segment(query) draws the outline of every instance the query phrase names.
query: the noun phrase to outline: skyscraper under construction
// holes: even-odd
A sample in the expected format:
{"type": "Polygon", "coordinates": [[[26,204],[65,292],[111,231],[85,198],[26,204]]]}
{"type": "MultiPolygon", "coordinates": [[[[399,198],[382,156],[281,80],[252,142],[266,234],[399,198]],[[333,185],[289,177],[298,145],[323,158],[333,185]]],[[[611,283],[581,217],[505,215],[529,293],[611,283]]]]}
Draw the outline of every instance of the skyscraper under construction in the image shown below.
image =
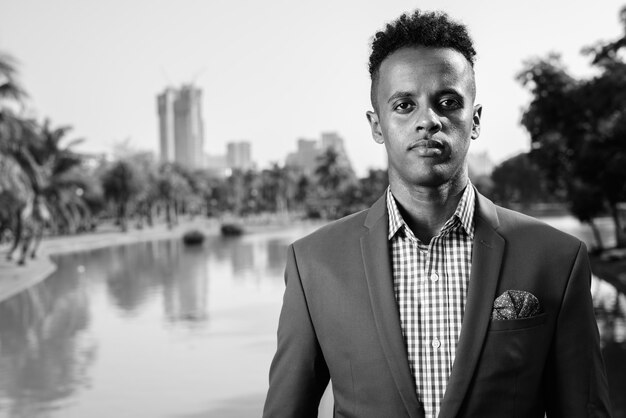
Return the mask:
{"type": "Polygon", "coordinates": [[[202,110],[201,102],[202,96],[202,90],[191,85],[183,85],[179,90],[168,86],[157,98],[159,118],[160,148],[161,162],[176,162],[189,169],[198,169],[204,167],[204,144],[202,110]]]}

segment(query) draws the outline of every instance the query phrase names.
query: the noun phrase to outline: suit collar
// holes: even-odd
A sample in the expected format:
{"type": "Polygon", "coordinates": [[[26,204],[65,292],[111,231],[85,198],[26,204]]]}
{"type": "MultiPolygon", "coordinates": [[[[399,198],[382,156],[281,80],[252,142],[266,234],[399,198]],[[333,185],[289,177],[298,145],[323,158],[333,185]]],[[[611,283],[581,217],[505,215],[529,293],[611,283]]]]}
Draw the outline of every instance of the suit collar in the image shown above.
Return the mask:
{"type": "Polygon", "coordinates": [[[387,219],[386,194],[384,194],[369,208],[364,224],[364,226],[371,229],[383,218],[387,219]]]}
{"type": "Polygon", "coordinates": [[[481,194],[476,191],[476,198],[477,204],[475,216],[483,219],[486,224],[496,231],[500,225],[496,209],[496,205],[490,200],[481,194]]]}

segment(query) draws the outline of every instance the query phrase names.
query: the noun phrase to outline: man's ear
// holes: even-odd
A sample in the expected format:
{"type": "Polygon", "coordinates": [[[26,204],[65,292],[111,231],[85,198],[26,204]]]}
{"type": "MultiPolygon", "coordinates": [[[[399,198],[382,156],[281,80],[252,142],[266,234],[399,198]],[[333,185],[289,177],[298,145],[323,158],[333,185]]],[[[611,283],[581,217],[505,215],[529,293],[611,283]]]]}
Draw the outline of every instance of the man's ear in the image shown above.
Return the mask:
{"type": "Polygon", "coordinates": [[[384,144],[384,139],[381,128],[378,115],[373,111],[367,111],[366,114],[368,121],[370,125],[372,136],[375,142],[380,144],[384,144]]]}
{"type": "Polygon", "coordinates": [[[474,106],[474,110],[472,122],[471,138],[475,140],[479,137],[480,133],[480,127],[482,111],[482,105],[478,104],[474,106]]]}

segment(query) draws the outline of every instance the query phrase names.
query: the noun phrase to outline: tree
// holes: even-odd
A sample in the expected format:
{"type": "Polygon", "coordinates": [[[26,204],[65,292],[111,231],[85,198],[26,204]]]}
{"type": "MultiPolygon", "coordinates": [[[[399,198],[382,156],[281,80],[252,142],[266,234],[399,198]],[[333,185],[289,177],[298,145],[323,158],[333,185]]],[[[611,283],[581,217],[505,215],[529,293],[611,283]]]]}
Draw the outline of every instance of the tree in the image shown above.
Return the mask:
{"type": "Polygon", "coordinates": [[[369,169],[367,176],[359,180],[359,186],[361,190],[362,201],[365,206],[369,206],[375,202],[385,191],[389,184],[387,170],[381,169],[369,169]]]}
{"type": "Polygon", "coordinates": [[[272,212],[285,212],[288,207],[288,183],[289,181],[287,168],[279,166],[277,163],[273,163],[269,169],[266,169],[261,172],[261,186],[260,199],[263,204],[263,209],[272,212]]]}
{"type": "Polygon", "coordinates": [[[608,210],[614,220],[617,246],[626,246],[626,232],[618,213],[618,204],[626,199],[626,63],[619,52],[626,46],[626,7],[619,14],[625,33],[615,41],[597,44],[584,50],[598,71],[596,76],[586,79],[576,79],[569,75],[557,55],[553,54],[544,59],[529,61],[518,75],[518,81],[532,93],[532,99],[522,118],[522,123],[531,135],[532,150],[530,156],[545,173],[551,191],[564,197],[573,213],[581,221],[591,224],[593,219],[608,210]]]}
{"type": "Polygon", "coordinates": [[[294,203],[297,209],[303,209],[306,203],[311,191],[311,180],[308,176],[304,174],[300,174],[295,181],[294,203]]]}
{"type": "Polygon", "coordinates": [[[342,197],[351,190],[356,180],[354,173],[348,165],[342,162],[340,156],[334,148],[329,147],[318,156],[315,171],[317,203],[323,215],[330,218],[335,218],[343,213],[340,210],[342,197]]]}
{"type": "Polygon", "coordinates": [[[7,153],[8,150],[14,147],[16,142],[22,137],[24,130],[30,128],[29,124],[25,123],[23,119],[17,116],[13,105],[22,105],[24,100],[27,96],[26,91],[22,88],[17,80],[17,66],[14,58],[8,54],[0,52],[0,153],[7,153]]]}
{"type": "Polygon", "coordinates": [[[192,192],[188,181],[176,168],[174,164],[164,163],[159,169],[159,173],[157,181],[157,186],[159,198],[165,206],[165,212],[167,227],[171,228],[178,223],[178,218],[179,210],[185,199],[192,192]]]}
{"type": "Polygon", "coordinates": [[[136,170],[135,166],[126,160],[121,160],[116,162],[104,173],[102,181],[105,196],[114,203],[116,210],[116,221],[123,232],[127,232],[127,224],[129,212],[129,206],[137,195],[141,189],[140,177],[136,170]]]}
{"type": "Polygon", "coordinates": [[[124,160],[131,162],[136,169],[136,172],[140,186],[134,199],[135,203],[135,209],[134,213],[137,221],[137,228],[142,229],[144,221],[151,227],[154,225],[154,214],[155,208],[159,200],[158,179],[158,169],[157,164],[152,153],[142,152],[127,152],[124,160]]]}
{"type": "Polygon", "coordinates": [[[28,144],[31,154],[40,168],[44,178],[39,193],[53,214],[53,221],[56,227],[62,231],[72,233],[80,229],[86,228],[86,223],[91,217],[91,211],[84,199],[84,191],[91,187],[92,183],[85,177],[85,171],[82,166],[83,158],[80,154],[74,153],[71,148],[82,141],[82,139],[74,139],[62,145],[72,128],[68,126],[52,128],[49,120],[45,120],[38,135],[28,144]]]}
{"type": "Polygon", "coordinates": [[[513,203],[524,205],[535,203],[540,201],[547,200],[547,193],[544,191],[545,187],[544,175],[527,153],[522,153],[507,160],[498,165],[492,173],[491,178],[493,183],[492,194],[493,199],[506,205],[513,203]]]}
{"type": "Polygon", "coordinates": [[[12,248],[9,253],[10,254],[16,249],[18,244],[17,229],[17,224],[20,213],[29,199],[32,199],[32,187],[29,180],[17,162],[12,157],[0,153],[0,242],[1,242],[5,231],[10,230],[13,234],[14,243],[12,248]]]}
{"type": "Polygon", "coordinates": [[[8,54],[0,52],[0,100],[10,100],[12,99],[20,102],[27,97],[27,94],[20,84],[17,79],[17,67],[15,59],[8,54]]]}

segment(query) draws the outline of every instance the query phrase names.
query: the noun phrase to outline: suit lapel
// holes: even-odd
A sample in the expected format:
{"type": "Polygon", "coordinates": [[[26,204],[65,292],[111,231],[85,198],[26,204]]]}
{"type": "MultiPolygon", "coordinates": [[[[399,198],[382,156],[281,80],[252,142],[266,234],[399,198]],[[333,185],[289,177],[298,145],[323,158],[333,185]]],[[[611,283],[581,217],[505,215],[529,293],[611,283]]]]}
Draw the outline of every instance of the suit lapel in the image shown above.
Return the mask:
{"type": "Polygon", "coordinates": [[[424,415],[418,400],[409,366],[407,353],[402,333],[399,314],[394,294],[392,274],[388,243],[388,222],[385,194],[371,208],[366,219],[365,224],[368,230],[361,239],[361,248],[369,294],[378,335],[393,378],[410,417],[417,418],[423,418],[424,415]]]}
{"type": "Polygon", "coordinates": [[[457,347],[455,359],[441,407],[439,418],[451,418],[456,416],[461,406],[469,386],[479,358],[489,325],[492,307],[499,276],[505,244],[504,239],[496,232],[498,221],[494,204],[477,193],[477,203],[475,219],[475,229],[471,271],[465,310],[461,331],[457,347]]]}

